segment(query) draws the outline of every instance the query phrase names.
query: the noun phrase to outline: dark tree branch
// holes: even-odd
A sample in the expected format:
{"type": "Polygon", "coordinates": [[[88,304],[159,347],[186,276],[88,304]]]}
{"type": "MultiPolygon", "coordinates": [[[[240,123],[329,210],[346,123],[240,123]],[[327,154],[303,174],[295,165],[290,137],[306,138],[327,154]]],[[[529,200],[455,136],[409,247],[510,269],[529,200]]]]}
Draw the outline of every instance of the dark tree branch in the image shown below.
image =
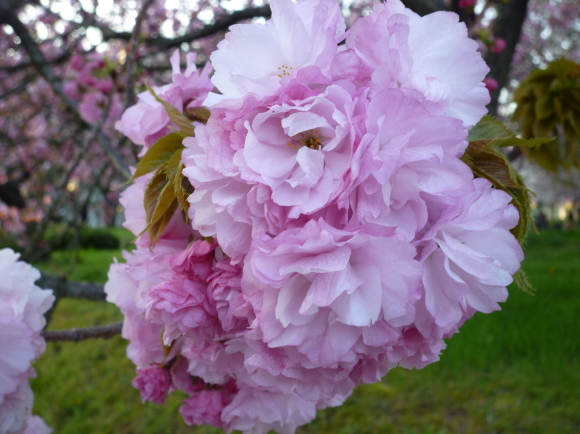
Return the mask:
{"type": "MultiPolygon", "coordinates": [[[[6,13],[3,18],[5,23],[11,26],[16,34],[21,40],[22,45],[26,51],[30,59],[44,79],[48,82],[52,89],[64,102],[68,110],[72,112],[78,122],[85,127],[90,127],[80,116],[77,104],[68,97],[65,92],[61,80],[50,67],[44,55],[29,33],[26,27],[14,13],[6,13]]],[[[131,174],[127,164],[114,146],[109,138],[99,129],[97,134],[98,139],[116,168],[126,179],[130,178],[131,174]]]]}
{"type": "Polygon", "coordinates": [[[496,38],[503,38],[506,42],[506,47],[501,53],[494,53],[490,50],[486,56],[486,61],[490,69],[489,76],[498,82],[498,89],[491,94],[491,103],[488,105],[489,113],[493,115],[497,114],[498,104],[498,100],[501,90],[506,86],[508,82],[512,59],[516,49],[527,13],[528,0],[512,0],[508,2],[501,2],[496,5],[498,15],[495,21],[492,32],[496,38]]]}
{"type": "Polygon", "coordinates": [[[23,79],[21,83],[9,90],[1,94],[0,95],[0,100],[8,97],[12,95],[20,92],[26,89],[27,86],[31,83],[37,78],[37,74],[34,73],[27,76],[23,79]]]}
{"type": "MultiPolygon", "coordinates": [[[[10,66],[6,67],[0,67],[0,71],[5,72],[11,73],[15,72],[35,66],[32,62],[22,62],[15,65],[10,66]]],[[[46,60],[47,65],[52,65],[59,64],[64,62],[70,58],[72,54],[68,50],[59,56],[54,58],[50,60],[46,60]]]]}
{"type": "Polygon", "coordinates": [[[455,13],[459,15],[460,21],[464,22],[467,26],[469,30],[472,27],[475,17],[473,12],[469,13],[463,8],[459,7],[459,0],[451,0],[450,10],[455,13]]]}
{"type": "Polygon", "coordinates": [[[422,16],[435,12],[440,11],[444,11],[448,10],[448,6],[446,4],[444,0],[402,0],[403,4],[410,9],[419,15],[422,16]]]}
{"type": "Polygon", "coordinates": [[[0,0],[0,24],[8,22],[4,19],[9,15],[13,14],[19,9],[25,5],[29,3],[33,3],[38,4],[38,1],[34,0],[0,0]]]}
{"type": "Polygon", "coordinates": [[[46,341],[52,342],[63,341],[69,341],[76,342],[83,340],[97,338],[110,338],[121,333],[123,324],[123,321],[104,326],[98,326],[86,328],[75,328],[66,330],[50,331],[43,331],[42,334],[46,341]]]}
{"type": "MultiPolygon", "coordinates": [[[[215,23],[206,25],[199,29],[188,33],[182,36],[172,39],[162,37],[148,38],[144,40],[144,45],[156,46],[162,48],[167,48],[176,47],[182,44],[213,35],[221,31],[227,30],[228,27],[239,22],[257,17],[270,17],[271,13],[269,5],[259,7],[249,8],[242,10],[233,12],[218,19],[215,23]]],[[[131,39],[131,33],[127,32],[116,32],[105,25],[100,23],[94,23],[95,27],[102,31],[103,40],[118,39],[128,41],[131,39]]]]}
{"type": "Polygon", "coordinates": [[[106,294],[104,291],[104,286],[100,284],[81,282],[70,281],[65,278],[50,274],[41,272],[41,278],[36,283],[39,287],[52,289],[57,298],[80,298],[98,301],[102,301],[106,299],[106,294]]]}
{"type": "Polygon", "coordinates": [[[186,34],[180,37],[168,40],[166,39],[159,41],[158,45],[162,48],[168,48],[180,46],[183,43],[187,43],[206,37],[211,36],[221,31],[227,30],[230,26],[242,21],[258,17],[262,17],[267,18],[271,16],[271,11],[269,5],[259,7],[249,8],[234,12],[228,15],[219,18],[215,23],[207,25],[195,31],[186,34]]]}
{"type": "Polygon", "coordinates": [[[137,100],[134,87],[135,87],[135,82],[137,70],[137,62],[136,57],[140,36],[142,23],[146,16],[149,8],[154,0],[145,0],[137,17],[131,36],[125,66],[127,75],[125,109],[135,104],[137,100]]]}

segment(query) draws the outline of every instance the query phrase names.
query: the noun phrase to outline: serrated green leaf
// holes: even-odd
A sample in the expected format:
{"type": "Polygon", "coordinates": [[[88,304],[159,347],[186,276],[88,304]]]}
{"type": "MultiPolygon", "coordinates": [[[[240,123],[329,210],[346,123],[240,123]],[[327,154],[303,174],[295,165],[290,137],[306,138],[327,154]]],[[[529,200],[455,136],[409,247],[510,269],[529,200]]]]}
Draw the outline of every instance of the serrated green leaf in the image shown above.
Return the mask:
{"type": "Polygon", "coordinates": [[[186,177],[182,175],[183,167],[184,169],[183,163],[181,163],[176,174],[173,182],[175,193],[178,203],[179,207],[184,214],[184,218],[187,223],[188,217],[189,203],[187,199],[194,190],[189,181],[186,177]]]}
{"type": "Polygon", "coordinates": [[[517,188],[508,188],[507,191],[512,197],[514,204],[518,210],[520,218],[516,227],[510,230],[522,245],[526,242],[529,227],[533,225],[533,219],[531,213],[531,204],[530,191],[525,186],[524,180],[517,172],[513,171],[517,183],[519,187],[517,188]]]}
{"type": "Polygon", "coordinates": [[[193,121],[197,121],[206,124],[211,114],[208,108],[202,107],[193,107],[185,109],[184,113],[187,117],[189,119],[193,121]]]}
{"type": "Polygon", "coordinates": [[[182,113],[176,108],[170,104],[159,97],[151,87],[146,86],[148,90],[154,98],[164,106],[164,108],[170,119],[181,131],[189,136],[195,136],[195,129],[190,120],[182,113]]]}
{"type": "Polygon", "coordinates": [[[183,148],[178,150],[167,163],[166,168],[166,175],[169,181],[169,182],[173,183],[177,175],[181,176],[181,172],[179,172],[179,167],[181,163],[181,159],[183,148]]]}
{"type": "MultiPolygon", "coordinates": [[[[146,213],[146,221],[150,222],[156,208],[159,196],[165,187],[167,183],[167,179],[165,174],[162,170],[158,170],[158,171],[153,177],[148,184],[145,190],[144,199],[144,206],[146,213]]],[[[142,231],[143,234],[146,230],[146,229],[142,231]]]]}
{"type": "Polygon", "coordinates": [[[490,140],[502,138],[507,138],[513,136],[513,133],[507,129],[503,123],[498,120],[486,115],[468,132],[468,142],[484,140],[490,140]]]}
{"type": "Polygon", "coordinates": [[[180,135],[176,133],[172,133],[159,139],[142,157],[137,164],[135,172],[132,177],[128,182],[134,181],[137,178],[146,174],[157,170],[166,164],[174,156],[176,152],[181,151],[184,147],[182,143],[182,139],[180,135]]]}
{"type": "Polygon", "coordinates": [[[513,278],[514,282],[518,287],[522,291],[532,295],[535,290],[529,281],[526,274],[522,268],[521,268],[514,274],[513,278]]]}
{"type": "Polygon", "coordinates": [[[505,190],[509,188],[517,189],[522,188],[517,181],[506,157],[499,152],[487,151],[476,154],[472,159],[472,169],[477,176],[483,177],[489,180],[498,188],[505,190]]]}
{"type": "Polygon", "coordinates": [[[498,189],[502,190],[511,195],[513,204],[518,210],[520,217],[518,224],[512,231],[520,243],[524,244],[529,226],[533,222],[531,218],[530,193],[526,188],[523,179],[511,165],[508,158],[497,148],[501,147],[519,145],[526,149],[528,145],[533,146],[550,142],[554,139],[536,139],[528,141],[517,137],[505,127],[498,125],[498,121],[489,118],[481,120],[485,128],[480,128],[478,133],[469,136],[474,137],[486,137],[488,138],[470,141],[462,160],[470,167],[475,176],[487,179],[498,189]],[[500,138],[489,137],[495,132],[500,138]]]}
{"type": "Polygon", "coordinates": [[[151,246],[154,246],[162,235],[165,229],[173,217],[174,214],[177,209],[177,201],[178,200],[174,199],[165,212],[162,217],[149,227],[148,231],[149,233],[149,241],[151,246]]]}
{"type": "Polygon", "coordinates": [[[149,220],[149,225],[154,225],[157,221],[161,220],[168,211],[171,205],[175,199],[173,184],[166,177],[166,183],[164,187],[158,196],[154,211],[149,220]]]}

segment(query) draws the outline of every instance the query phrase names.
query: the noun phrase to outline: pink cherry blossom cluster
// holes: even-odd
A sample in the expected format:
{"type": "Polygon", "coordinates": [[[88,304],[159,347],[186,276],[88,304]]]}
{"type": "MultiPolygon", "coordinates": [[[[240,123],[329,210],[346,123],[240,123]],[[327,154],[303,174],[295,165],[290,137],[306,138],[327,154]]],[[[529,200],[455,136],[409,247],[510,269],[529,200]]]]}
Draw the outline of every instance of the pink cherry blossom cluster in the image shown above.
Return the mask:
{"type": "MultiPolygon", "coordinates": [[[[524,254],[511,232],[519,217],[509,195],[493,188],[485,179],[477,179],[460,159],[467,146],[467,132],[485,114],[489,96],[483,80],[488,70],[456,14],[443,12],[420,17],[395,0],[380,4],[347,31],[337,3],[332,0],[272,0],[272,18],[265,23],[234,25],[211,57],[215,72],[211,80],[220,93],[209,93],[205,73],[174,74],[174,83],[162,89],[169,102],[183,112],[188,104],[173,95],[193,94],[212,110],[207,124],[196,124],[196,136],[184,139],[183,172],[195,190],[189,199],[189,225],[177,212],[158,242],[152,247],[146,234],[139,236],[135,252],[125,254],[126,263],[112,265],[106,287],[109,301],[118,305],[125,316],[123,336],[130,340],[128,355],[138,368],[134,383],[144,400],[161,403],[170,391],[180,389],[188,395],[180,410],[187,424],[210,424],[230,431],[290,433],[315,417],[316,410],[341,404],[358,384],[377,382],[393,367],[420,368],[437,361],[445,343],[476,311],[487,313],[498,310],[524,254]]],[[[117,127],[138,144],[148,146],[168,131],[169,119],[143,95],[139,104],[127,111],[117,127]]],[[[142,177],[122,194],[128,228],[139,235],[147,225],[143,197],[150,176],[142,177]]]]}
{"type": "MultiPolygon", "coordinates": [[[[208,93],[214,88],[210,80],[211,65],[207,64],[203,70],[197,70],[195,63],[196,57],[194,53],[188,53],[185,72],[181,72],[180,67],[179,52],[175,51],[170,59],[172,69],[173,83],[160,87],[152,87],[156,94],[162,99],[183,112],[193,108],[201,106],[208,93]]],[[[116,124],[116,128],[137,144],[148,148],[158,140],[172,131],[171,127],[176,128],[171,122],[162,104],[156,100],[150,92],[146,91],[139,94],[137,104],[127,109],[116,124]]]]}
{"type": "Polygon", "coordinates": [[[119,118],[123,111],[123,104],[119,93],[119,89],[115,89],[115,84],[108,70],[110,61],[101,53],[91,53],[86,56],[76,53],[71,59],[69,75],[69,80],[65,83],[64,90],[68,97],[79,102],[79,112],[83,120],[90,124],[97,124],[102,121],[105,129],[109,134],[113,131],[115,120],[119,118]]]}
{"type": "Polygon", "coordinates": [[[28,380],[36,374],[30,364],[44,352],[45,342],[40,334],[45,324],[44,313],[53,305],[54,297],[51,290],[43,290],[33,283],[41,276],[39,272],[28,264],[18,261],[19,255],[8,248],[0,250],[0,306],[0,356],[0,432],[10,434],[22,433],[27,434],[47,434],[52,432],[39,417],[31,415],[33,396],[28,380]]]}

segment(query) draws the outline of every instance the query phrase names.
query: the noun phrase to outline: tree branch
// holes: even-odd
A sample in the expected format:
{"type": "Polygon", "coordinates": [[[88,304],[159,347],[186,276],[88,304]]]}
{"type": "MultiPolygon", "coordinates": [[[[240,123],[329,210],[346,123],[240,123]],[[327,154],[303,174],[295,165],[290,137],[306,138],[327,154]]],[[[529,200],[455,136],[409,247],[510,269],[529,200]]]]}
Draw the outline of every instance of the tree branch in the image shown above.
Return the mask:
{"type": "Polygon", "coordinates": [[[50,274],[41,272],[41,278],[35,283],[41,288],[52,288],[57,299],[66,297],[71,298],[80,298],[98,301],[102,301],[106,299],[106,294],[104,291],[104,286],[100,284],[81,282],[70,281],[65,278],[50,274]]]}
{"type": "Polygon", "coordinates": [[[126,92],[125,109],[135,104],[137,100],[134,87],[135,87],[135,82],[137,71],[137,62],[136,57],[141,29],[142,22],[145,18],[148,10],[154,0],[145,0],[137,17],[131,36],[129,43],[129,49],[127,55],[125,66],[127,75],[126,92]]]}
{"type": "Polygon", "coordinates": [[[43,331],[42,334],[46,341],[52,342],[63,341],[69,341],[76,342],[83,340],[97,338],[103,338],[105,339],[110,338],[121,333],[123,325],[123,321],[103,326],[98,326],[86,328],[76,328],[64,330],[52,331],[43,331]]]}
{"type": "Polygon", "coordinates": [[[0,100],[1,100],[8,97],[12,95],[20,92],[26,89],[27,86],[31,83],[37,78],[37,73],[32,73],[34,74],[30,74],[23,79],[21,83],[7,91],[1,94],[0,95],[0,100]]]}
{"type": "Polygon", "coordinates": [[[448,10],[448,6],[446,4],[444,0],[402,0],[403,4],[410,9],[419,15],[422,16],[435,12],[448,10]]]}
{"type": "MultiPolygon", "coordinates": [[[[143,42],[147,45],[157,46],[161,48],[167,48],[176,47],[184,43],[188,43],[198,39],[210,36],[221,31],[225,30],[230,26],[239,22],[257,17],[270,17],[271,13],[269,5],[259,7],[249,8],[231,13],[218,19],[215,23],[206,25],[199,29],[188,33],[182,36],[172,39],[162,37],[150,38],[146,38],[143,42]]],[[[103,40],[117,39],[129,41],[132,34],[128,32],[118,32],[114,31],[105,25],[98,23],[93,24],[103,33],[103,40]]]]}
{"type": "MultiPolygon", "coordinates": [[[[39,72],[49,84],[54,92],[63,100],[68,110],[72,112],[75,117],[80,124],[86,127],[90,127],[80,116],[77,104],[69,98],[64,91],[63,85],[60,79],[49,66],[49,64],[38,46],[29,33],[26,27],[14,13],[6,13],[2,20],[12,27],[17,36],[21,39],[21,43],[33,63],[39,72]]],[[[103,147],[116,168],[125,178],[129,179],[131,175],[128,165],[113,145],[110,139],[99,129],[97,134],[99,141],[103,147]]]]}

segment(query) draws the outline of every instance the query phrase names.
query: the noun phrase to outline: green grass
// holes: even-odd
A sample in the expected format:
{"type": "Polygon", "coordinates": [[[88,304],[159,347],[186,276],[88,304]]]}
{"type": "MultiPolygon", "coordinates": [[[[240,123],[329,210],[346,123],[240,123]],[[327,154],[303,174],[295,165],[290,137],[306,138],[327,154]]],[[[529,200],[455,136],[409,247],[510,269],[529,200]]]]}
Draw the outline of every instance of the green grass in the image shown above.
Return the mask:
{"type": "MultiPolygon", "coordinates": [[[[564,433],[580,432],[580,276],[580,232],[562,232],[549,231],[530,237],[524,267],[537,292],[532,296],[510,287],[510,297],[501,311],[488,315],[479,314],[465,324],[460,333],[450,340],[439,362],[420,370],[408,371],[398,368],[391,371],[380,384],[360,386],[341,408],[322,410],[314,422],[300,429],[299,433],[357,434],[374,433],[431,434],[470,433],[564,433]]],[[[39,376],[32,382],[35,393],[35,413],[41,415],[56,433],[218,433],[222,431],[206,427],[186,427],[177,411],[182,395],[171,395],[165,405],[141,404],[136,390],[130,384],[135,369],[124,356],[126,342],[118,337],[113,339],[70,343],[48,344],[46,354],[35,364],[39,376]]],[[[121,319],[115,306],[87,301],[64,300],[59,304],[50,329],[103,324],[121,319]]],[[[81,251],[73,279],[104,281],[113,251],[81,251]]],[[[70,254],[58,252],[45,267],[59,271],[70,262],[70,254]]]]}

